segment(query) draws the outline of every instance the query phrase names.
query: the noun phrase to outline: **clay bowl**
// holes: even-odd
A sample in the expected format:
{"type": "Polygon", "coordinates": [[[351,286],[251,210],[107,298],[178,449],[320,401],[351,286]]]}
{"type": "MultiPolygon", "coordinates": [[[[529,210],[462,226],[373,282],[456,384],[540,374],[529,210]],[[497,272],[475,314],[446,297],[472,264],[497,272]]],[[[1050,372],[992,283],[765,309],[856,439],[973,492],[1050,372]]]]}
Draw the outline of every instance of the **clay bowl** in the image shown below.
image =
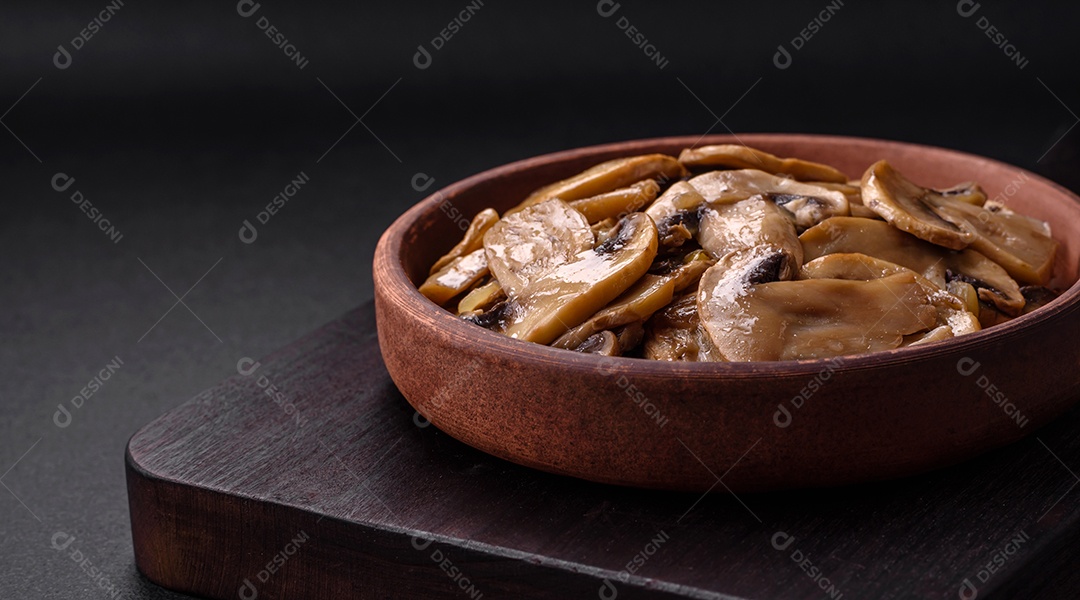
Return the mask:
{"type": "Polygon", "coordinates": [[[933,188],[975,179],[992,198],[1000,194],[1017,210],[1050,222],[1061,247],[1054,281],[1066,291],[1051,304],[1006,324],[936,344],[839,359],[754,363],[675,363],[585,355],[510,339],[462,321],[425,299],[416,289],[432,263],[459,240],[467,220],[486,206],[505,211],[533,189],[614,157],[654,152],[676,154],[686,146],[738,142],[730,136],[676,137],[617,143],[549,154],[492,169],[439,190],[403,214],[381,237],[373,263],[379,344],[389,373],[406,399],[425,418],[460,441],[506,460],[554,473],[627,486],[691,491],[725,487],[737,492],[837,485],[905,476],[952,464],[1024,437],[1071,407],[1080,392],[1080,284],[1080,198],[1054,183],[1010,165],[950,150],[890,141],[829,136],[764,134],[739,136],[742,142],[769,152],[830,163],[857,178],[869,164],[883,157],[917,182],[933,188]]]}

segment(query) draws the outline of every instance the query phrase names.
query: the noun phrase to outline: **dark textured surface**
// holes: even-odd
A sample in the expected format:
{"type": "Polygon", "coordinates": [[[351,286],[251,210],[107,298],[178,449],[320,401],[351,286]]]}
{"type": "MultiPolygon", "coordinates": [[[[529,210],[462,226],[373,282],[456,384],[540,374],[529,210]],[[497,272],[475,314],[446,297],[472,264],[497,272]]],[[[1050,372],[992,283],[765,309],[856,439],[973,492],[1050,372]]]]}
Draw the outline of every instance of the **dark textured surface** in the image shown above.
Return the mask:
{"type": "Polygon", "coordinates": [[[958,467],[895,482],[819,491],[709,496],[632,490],[544,474],[495,459],[461,444],[417,417],[394,387],[381,362],[374,334],[373,308],[369,303],[266,359],[248,376],[236,375],[144,428],[132,439],[130,484],[139,563],[152,579],[215,598],[230,598],[249,581],[263,598],[380,597],[391,594],[430,598],[480,597],[609,598],[815,598],[830,594],[850,598],[955,598],[967,579],[978,588],[978,597],[1075,597],[1075,555],[1068,557],[1080,529],[1080,498],[1061,498],[1072,486],[1066,465],[1080,463],[1080,441],[1071,434],[1080,419],[1075,411],[1026,440],[958,467]],[[258,572],[297,538],[281,569],[259,580],[258,572]],[[287,397],[288,411],[274,406],[264,393],[272,385],[287,397]],[[980,579],[980,571],[1003,549],[1002,565],[980,579]],[[432,557],[446,558],[455,570],[447,574],[432,557]]]}
{"type": "MultiPolygon", "coordinates": [[[[776,70],[771,57],[821,10],[801,3],[622,4],[620,15],[603,20],[592,3],[486,4],[422,72],[411,63],[418,44],[429,42],[460,10],[441,3],[320,7],[262,2],[262,10],[311,60],[301,72],[231,3],[129,3],[59,71],[51,62],[58,44],[69,42],[106,3],[5,2],[0,10],[0,164],[3,186],[0,201],[0,484],[0,598],[108,597],[78,565],[49,546],[55,532],[73,533],[76,547],[118,587],[120,597],[178,598],[146,582],[134,570],[122,461],[123,444],[137,428],[233,373],[240,357],[265,355],[370,298],[370,259],[378,233],[422,195],[409,184],[415,172],[428,173],[440,185],[510,160],[591,143],[710,130],[823,132],[910,140],[985,154],[1034,170],[1077,189],[1078,135],[1073,126],[1080,95],[1074,30],[1080,5],[1065,2],[981,7],[979,15],[961,19],[953,2],[848,3],[796,54],[791,68],[776,70]],[[236,231],[303,169],[312,180],[248,245],[239,242],[236,231]],[[52,423],[53,413],[117,355],[125,364],[62,430],[52,423]],[[50,180],[63,171],[125,236],[113,245],[50,180]],[[627,16],[671,61],[661,71],[617,28],[618,16],[627,16]],[[977,27],[978,16],[988,17],[1031,61],[1020,70],[977,27]],[[176,300],[139,259],[182,296],[220,257],[221,261],[184,300],[215,334],[179,305],[140,341],[176,300]],[[320,79],[365,122],[358,124],[321,83],[320,79]]],[[[1073,480],[1060,464],[1055,480],[1063,494],[1073,480]]],[[[1050,460],[1035,448],[1034,465],[1050,460]]],[[[1076,459],[1061,455],[1075,472],[1076,459]]]]}

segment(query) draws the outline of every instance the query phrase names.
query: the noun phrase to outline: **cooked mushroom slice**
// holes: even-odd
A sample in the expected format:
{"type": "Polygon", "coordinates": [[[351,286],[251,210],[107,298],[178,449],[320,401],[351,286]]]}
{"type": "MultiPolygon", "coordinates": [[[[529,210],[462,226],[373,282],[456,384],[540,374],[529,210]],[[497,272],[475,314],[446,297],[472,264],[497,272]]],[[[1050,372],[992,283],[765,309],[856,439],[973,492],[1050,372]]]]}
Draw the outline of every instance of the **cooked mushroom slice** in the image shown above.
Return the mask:
{"type": "Polygon", "coordinates": [[[623,326],[614,330],[614,332],[617,337],[622,355],[627,355],[639,346],[644,338],[645,331],[644,328],[644,322],[634,322],[623,326]]]}
{"type": "Polygon", "coordinates": [[[720,263],[703,275],[698,295],[698,309],[702,323],[719,352],[729,361],[793,360],[847,355],[896,348],[904,341],[904,336],[927,330],[934,326],[937,312],[913,273],[903,273],[867,281],[832,279],[816,279],[745,285],[745,267],[736,266],[725,269],[720,263]]]}
{"type": "Polygon", "coordinates": [[[843,192],[826,188],[819,185],[795,181],[753,169],[743,169],[732,171],[715,171],[706,173],[690,179],[689,183],[697,189],[707,202],[714,204],[735,202],[759,194],[764,194],[788,211],[800,227],[809,227],[831,216],[845,216],[849,214],[849,201],[843,192]]]}
{"type": "Polygon", "coordinates": [[[609,218],[620,218],[631,212],[637,211],[655,199],[661,187],[655,180],[648,179],[624,188],[578,200],[568,202],[571,207],[581,212],[591,224],[599,222],[609,218]]]}
{"type": "Polygon", "coordinates": [[[926,241],[951,249],[958,250],[965,248],[975,240],[974,234],[959,227],[960,221],[954,217],[943,215],[931,208],[932,199],[942,197],[938,192],[916,185],[898,172],[884,159],[868,168],[863,177],[861,191],[863,203],[895,227],[926,241]]]}
{"type": "Polygon", "coordinates": [[[458,305],[458,314],[461,315],[486,310],[499,301],[505,299],[505,293],[502,288],[497,279],[494,279],[484,284],[474,288],[462,298],[458,305]]]}
{"type": "MultiPolygon", "coordinates": [[[[863,280],[877,279],[903,273],[912,273],[937,311],[936,321],[937,327],[929,333],[915,335],[913,339],[906,341],[904,345],[912,345],[916,341],[927,342],[931,339],[941,339],[973,332],[981,329],[978,319],[969,309],[964,300],[939,287],[922,276],[907,268],[897,264],[858,253],[839,253],[826,255],[807,262],[801,270],[801,277],[809,279],[830,279],[863,280]]],[[[979,310],[976,299],[975,314],[979,310]]]]}
{"type": "Polygon", "coordinates": [[[665,220],[682,213],[695,211],[705,203],[705,199],[701,195],[689,182],[681,181],[673,184],[650,205],[643,211],[650,216],[658,225],[665,220]]]}
{"type": "Polygon", "coordinates": [[[903,232],[882,221],[850,217],[835,217],[807,230],[800,237],[807,262],[825,254],[844,253],[861,253],[906,267],[922,275],[944,290],[950,280],[959,278],[976,286],[980,298],[993,303],[1009,314],[1017,315],[1023,306],[1023,298],[1016,283],[1003,268],[974,250],[952,252],[903,232]]]}
{"type": "Polygon", "coordinates": [[[677,298],[673,302],[650,318],[646,325],[646,335],[643,347],[644,358],[655,360],[701,362],[714,362],[723,361],[708,335],[701,326],[697,311],[697,293],[688,293],[677,298]]]}
{"type": "Polygon", "coordinates": [[[561,200],[551,200],[506,216],[492,227],[484,236],[484,246],[492,273],[509,296],[515,297],[535,278],[568,262],[578,254],[593,247],[595,238],[584,216],[561,200]]]}
{"type": "Polygon", "coordinates": [[[661,154],[645,155],[615,159],[594,166],[579,174],[543,187],[535,191],[516,207],[506,213],[511,214],[533,205],[555,198],[568,202],[612,191],[645,179],[655,179],[670,180],[679,178],[687,174],[685,168],[673,157],[661,154]]]}
{"type": "Polygon", "coordinates": [[[780,279],[791,279],[803,261],[803,248],[791,222],[777,205],[762,195],[758,195],[730,204],[711,204],[702,209],[698,240],[702,247],[714,258],[719,259],[749,250],[755,249],[767,254],[780,254],[784,259],[775,264],[782,272],[780,279]]]}
{"type": "Polygon", "coordinates": [[[850,215],[856,217],[878,219],[882,218],[877,213],[866,207],[863,203],[861,193],[861,181],[850,181],[846,183],[821,182],[815,181],[813,182],[807,182],[812,185],[822,187],[829,190],[841,192],[847,198],[850,215]]]}
{"type": "Polygon", "coordinates": [[[571,328],[577,326],[618,297],[646,273],[657,253],[657,235],[655,226],[650,218],[642,213],[632,213],[621,221],[615,236],[593,248],[581,252],[570,261],[536,277],[518,292],[508,292],[512,306],[504,333],[512,337],[547,345],[571,328]]]}
{"type": "Polygon", "coordinates": [[[987,201],[983,207],[968,203],[954,196],[929,196],[928,201],[933,209],[943,217],[959,224],[960,228],[975,235],[970,247],[998,263],[1016,280],[1030,285],[1045,285],[1051,277],[1058,244],[1050,235],[1048,223],[1016,213],[999,203],[987,201]]]}
{"type": "Polygon", "coordinates": [[[1025,286],[1021,288],[1021,292],[1024,297],[1026,302],[1023,312],[1025,314],[1042,307],[1058,297],[1058,293],[1048,288],[1041,286],[1025,286]]]}
{"type": "Polygon", "coordinates": [[[982,206],[987,202],[987,197],[984,190],[977,183],[971,182],[965,182],[952,187],[936,191],[937,195],[976,206],[982,206]]]}
{"type": "Polygon", "coordinates": [[[660,275],[646,274],[632,286],[610,304],[579,325],[568,331],[551,344],[556,347],[572,349],[583,343],[588,338],[603,330],[613,329],[631,323],[644,321],[657,311],[671,302],[673,295],[696,283],[700,277],[713,262],[702,252],[697,252],[690,255],[681,266],[665,274],[660,275]]]}
{"type": "Polygon", "coordinates": [[[605,330],[592,335],[583,342],[572,349],[577,352],[602,355],[607,356],[618,356],[622,353],[617,336],[611,331],[605,330]]]}
{"type": "Polygon", "coordinates": [[[489,208],[483,210],[474,217],[464,235],[463,239],[431,267],[429,274],[433,274],[448,264],[454,259],[474,251],[482,247],[484,235],[499,219],[499,214],[494,210],[489,208]]]}
{"type": "Polygon", "coordinates": [[[725,144],[686,149],[680,153],[679,161],[688,167],[717,166],[735,169],[756,169],[775,174],[786,174],[797,180],[810,181],[822,181],[844,183],[849,179],[838,170],[830,166],[794,158],[780,158],[772,154],[741,145],[725,144]]]}
{"type": "Polygon", "coordinates": [[[488,274],[488,265],[484,250],[482,248],[452,260],[436,273],[431,275],[418,289],[425,296],[437,304],[441,306],[473,285],[488,274]]]}

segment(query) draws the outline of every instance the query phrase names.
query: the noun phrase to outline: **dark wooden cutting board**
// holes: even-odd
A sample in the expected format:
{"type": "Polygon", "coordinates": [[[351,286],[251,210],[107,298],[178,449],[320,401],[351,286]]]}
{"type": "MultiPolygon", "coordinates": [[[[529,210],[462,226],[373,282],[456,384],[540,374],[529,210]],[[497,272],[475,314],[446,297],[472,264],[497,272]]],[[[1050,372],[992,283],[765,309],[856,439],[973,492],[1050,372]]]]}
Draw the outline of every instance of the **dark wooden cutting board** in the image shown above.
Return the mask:
{"type": "MultiPolygon", "coordinates": [[[[960,466],[914,478],[841,489],[732,496],[719,484],[709,496],[624,489],[555,476],[507,463],[465,446],[423,421],[398,393],[381,363],[372,305],[368,303],[266,358],[240,361],[236,374],[144,427],[131,438],[125,458],[136,563],[142,574],[164,587],[211,598],[839,598],[1074,598],[1080,596],[1080,490],[1075,472],[1080,470],[1080,411],[1074,411],[1021,442],[960,466]]],[[[721,478],[726,465],[712,465],[721,478]]]]}

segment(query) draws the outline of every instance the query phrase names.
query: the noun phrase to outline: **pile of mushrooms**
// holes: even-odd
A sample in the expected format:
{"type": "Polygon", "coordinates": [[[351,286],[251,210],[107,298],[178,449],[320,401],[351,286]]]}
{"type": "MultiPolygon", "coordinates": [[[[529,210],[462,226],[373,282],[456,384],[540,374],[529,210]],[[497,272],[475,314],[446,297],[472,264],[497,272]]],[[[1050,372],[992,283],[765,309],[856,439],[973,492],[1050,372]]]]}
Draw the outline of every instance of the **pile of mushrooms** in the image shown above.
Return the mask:
{"type": "Polygon", "coordinates": [[[537,190],[501,217],[491,208],[477,214],[460,242],[434,264],[419,292],[470,322],[517,339],[582,352],[675,361],[769,361],[835,357],[931,343],[996,325],[1042,306],[1058,295],[1049,286],[1057,247],[1047,223],[1014,212],[1002,203],[991,201],[977,184],[965,183],[941,191],[920,187],[883,160],[871,165],[857,182],[830,166],[733,145],[717,145],[684,150],[678,158],[657,154],[611,160],[537,190]]]}

